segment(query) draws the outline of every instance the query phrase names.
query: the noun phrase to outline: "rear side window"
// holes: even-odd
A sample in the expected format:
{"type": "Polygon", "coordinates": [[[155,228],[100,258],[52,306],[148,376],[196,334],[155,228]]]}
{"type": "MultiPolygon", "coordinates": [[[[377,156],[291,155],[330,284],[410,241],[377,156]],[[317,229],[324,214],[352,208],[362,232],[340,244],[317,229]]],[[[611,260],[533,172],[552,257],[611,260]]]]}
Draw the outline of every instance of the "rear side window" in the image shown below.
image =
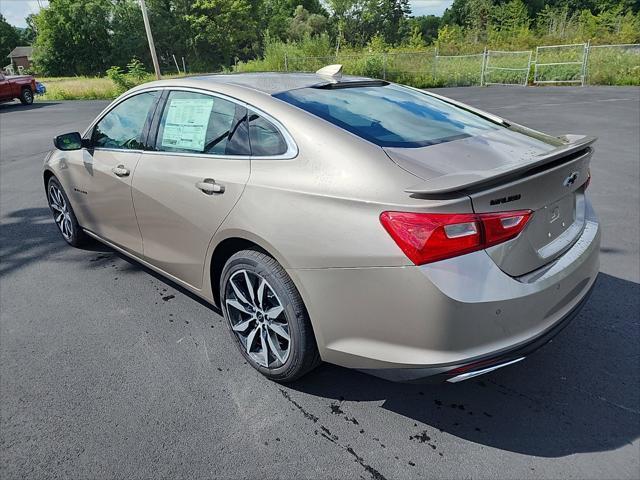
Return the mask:
{"type": "Polygon", "coordinates": [[[96,125],[92,133],[92,143],[94,147],[118,149],[140,149],[144,148],[142,136],[149,111],[159,93],[155,91],[138,94],[120,103],[102,118],[96,125]]]}
{"type": "Polygon", "coordinates": [[[249,155],[250,151],[246,123],[246,109],[242,106],[228,100],[213,96],[191,92],[173,91],[169,95],[165,104],[158,130],[156,141],[156,150],[170,152],[181,152],[236,156],[237,155],[249,155]]]}
{"type": "Polygon", "coordinates": [[[287,144],[279,130],[271,123],[263,117],[253,112],[249,112],[249,133],[252,156],[275,156],[284,154],[287,150],[287,144]]]}
{"type": "Polygon", "coordinates": [[[500,128],[498,125],[477,115],[420,92],[396,85],[385,85],[327,89],[319,88],[304,88],[284,92],[274,95],[278,98],[305,110],[369,141],[383,147],[421,147],[477,135],[487,131],[500,128]]]}

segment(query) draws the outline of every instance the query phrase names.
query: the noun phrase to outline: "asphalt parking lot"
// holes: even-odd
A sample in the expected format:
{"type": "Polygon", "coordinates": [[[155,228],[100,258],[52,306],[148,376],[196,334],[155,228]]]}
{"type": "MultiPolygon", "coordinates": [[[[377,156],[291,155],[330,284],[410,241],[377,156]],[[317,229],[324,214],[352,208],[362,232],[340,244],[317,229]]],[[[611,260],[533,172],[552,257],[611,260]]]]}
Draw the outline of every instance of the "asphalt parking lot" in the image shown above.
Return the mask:
{"type": "Polygon", "coordinates": [[[640,88],[525,88],[442,88],[439,92],[551,134],[580,133],[599,136],[589,192],[604,227],[600,275],[595,291],[582,313],[551,343],[525,361],[466,383],[438,385],[398,385],[327,364],[293,385],[283,386],[269,382],[243,362],[216,311],[148,270],[99,244],[81,250],[68,247],[57,231],[47,207],[41,177],[41,164],[55,134],[83,129],[107,103],[96,101],[0,105],[0,478],[258,478],[311,479],[334,478],[394,479],[413,478],[638,478],[640,474],[640,215],[640,88]]]}

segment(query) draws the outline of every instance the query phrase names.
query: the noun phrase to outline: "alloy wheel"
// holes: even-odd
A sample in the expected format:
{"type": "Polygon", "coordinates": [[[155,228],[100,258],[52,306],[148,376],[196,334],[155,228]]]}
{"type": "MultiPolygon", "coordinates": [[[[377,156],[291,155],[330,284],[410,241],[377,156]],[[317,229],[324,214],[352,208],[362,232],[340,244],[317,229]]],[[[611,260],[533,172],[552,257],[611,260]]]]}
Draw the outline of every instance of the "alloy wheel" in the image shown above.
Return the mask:
{"type": "Polygon", "coordinates": [[[231,328],[250,358],[263,367],[270,368],[277,368],[283,365],[289,356],[291,344],[290,330],[283,306],[275,291],[265,278],[253,272],[245,270],[238,270],[229,279],[225,288],[225,308],[231,328]]]}
{"type": "Polygon", "coordinates": [[[69,208],[62,192],[56,185],[50,185],[49,190],[49,199],[50,207],[52,208],[55,222],[59,228],[63,236],[66,240],[71,241],[73,234],[73,225],[69,208]]]}

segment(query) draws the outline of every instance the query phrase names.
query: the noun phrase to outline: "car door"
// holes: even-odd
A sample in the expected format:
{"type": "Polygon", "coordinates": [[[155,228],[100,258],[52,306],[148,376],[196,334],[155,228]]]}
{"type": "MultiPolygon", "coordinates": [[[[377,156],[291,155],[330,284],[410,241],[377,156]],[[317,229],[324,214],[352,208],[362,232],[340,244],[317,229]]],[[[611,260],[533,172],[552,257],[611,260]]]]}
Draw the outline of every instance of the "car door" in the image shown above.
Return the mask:
{"type": "Polygon", "coordinates": [[[131,184],[138,162],[143,151],[150,119],[160,94],[157,90],[134,95],[125,99],[100,118],[88,132],[85,140],[87,144],[78,160],[69,162],[70,173],[71,193],[80,224],[85,228],[124,249],[136,254],[143,254],[142,239],[134,211],[131,190],[131,184]]]}
{"type": "Polygon", "coordinates": [[[12,97],[11,87],[9,82],[4,75],[5,74],[0,73],[0,101],[7,100],[11,99],[12,97]]]}
{"type": "Polygon", "coordinates": [[[155,134],[154,150],[142,153],[133,181],[133,201],[144,245],[144,259],[169,274],[196,288],[201,288],[205,256],[211,238],[241,196],[250,174],[250,157],[245,106],[228,98],[210,93],[182,90],[174,90],[167,93],[163,108],[158,110],[152,129],[155,134]]]}

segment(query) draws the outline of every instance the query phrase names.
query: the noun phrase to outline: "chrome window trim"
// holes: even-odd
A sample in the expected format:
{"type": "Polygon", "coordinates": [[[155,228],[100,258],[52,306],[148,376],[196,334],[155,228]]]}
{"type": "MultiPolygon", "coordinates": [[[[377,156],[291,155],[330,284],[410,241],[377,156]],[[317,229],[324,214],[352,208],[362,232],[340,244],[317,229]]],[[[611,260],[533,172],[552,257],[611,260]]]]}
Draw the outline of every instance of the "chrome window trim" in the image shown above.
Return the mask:
{"type": "Polygon", "coordinates": [[[283,154],[268,156],[251,156],[251,160],[276,160],[280,159],[285,160],[295,158],[298,154],[298,148],[295,142],[287,130],[280,122],[270,115],[261,110],[248,104],[247,109],[256,113],[263,118],[273,124],[276,129],[281,134],[287,145],[287,149],[283,154]]]}
{"type": "Polygon", "coordinates": [[[135,153],[140,154],[145,152],[144,150],[138,149],[123,149],[104,147],[96,147],[91,150],[96,151],[102,151],[118,153],[135,153]]]}
{"type": "Polygon", "coordinates": [[[159,151],[149,150],[145,150],[141,152],[146,155],[153,155],[157,156],[161,155],[168,156],[195,157],[201,158],[204,157],[216,159],[225,159],[232,160],[236,159],[241,160],[250,160],[252,156],[246,155],[232,155],[210,154],[201,153],[179,152],[159,151]]]}
{"type": "MultiPolygon", "coordinates": [[[[119,105],[135,95],[157,91],[184,91],[202,94],[220,98],[241,106],[259,115],[272,123],[282,136],[287,144],[287,149],[285,153],[279,155],[267,156],[237,155],[227,155],[200,153],[176,152],[171,152],[144,150],[139,150],[146,154],[155,154],[200,157],[207,157],[225,159],[278,160],[289,160],[297,157],[299,150],[293,138],[286,128],[277,120],[272,116],[260,109],[252,105],[233,97],[217,92],[200,88],[177,86],[155,86],[144,88],[126,93],[116,99],[103,110],[83,133],[82,138],[84,139],[88,133],[92,131],[96,124],[104,118],[109,113],[119,105]]],[[[115,151],[135,151],[124,149],[111,149],[115,151]]]]}

